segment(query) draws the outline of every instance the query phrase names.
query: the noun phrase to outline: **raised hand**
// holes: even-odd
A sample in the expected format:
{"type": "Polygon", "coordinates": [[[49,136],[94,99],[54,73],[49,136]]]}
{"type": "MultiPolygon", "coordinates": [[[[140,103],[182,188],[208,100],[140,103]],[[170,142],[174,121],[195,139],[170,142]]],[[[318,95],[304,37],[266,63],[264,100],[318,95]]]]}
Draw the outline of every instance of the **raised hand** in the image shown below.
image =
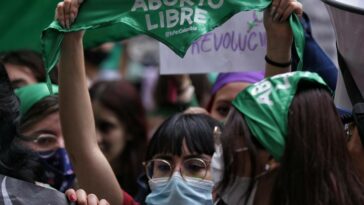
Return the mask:
{"type": "Polygon", "coordinates": [[[56,19],[64,28],[68,28],[69,29],[71,24],[74,22],[78,14],[79,8],[83,1],[84,0],[65,0],[62,2],[58,3],[56,10],[56,19]]]}
{"type": "Polygon", "coordinates": [[[295,0],[273,0],[272,3],[271,7],[270,12],[269,12],[272,17],[274,21],[279,21],[281,22],[286,21],[290,14],[294,12],[295,13],[300,16],[301,16],[303,12],[302,8],[302,4],[295,0]]]}

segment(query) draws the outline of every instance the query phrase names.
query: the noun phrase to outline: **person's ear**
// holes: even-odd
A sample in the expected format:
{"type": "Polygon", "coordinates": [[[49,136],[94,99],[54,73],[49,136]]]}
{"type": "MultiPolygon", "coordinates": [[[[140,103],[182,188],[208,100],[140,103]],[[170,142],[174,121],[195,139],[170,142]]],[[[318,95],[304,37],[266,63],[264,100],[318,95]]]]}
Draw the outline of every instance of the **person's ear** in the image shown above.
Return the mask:
{"type": "Polygon", "coordinates": [[[351,129],[350,134],[351,136],[348,138],[347,147],[353,163],[357,171],[359,176],[362,183],[364,182],[364,164],[362,163],[364,159],[364,148],[361,141],[358,130],[356,126],[353,126],[349,129],[351,129]]]}
{"type": "Polygon", "coordinates": [[[279,165],[279,162],[274,159],[274,157],[265,150],[260,150],[258,154],[258,164],[261,164],[257,166],[261,167],[259,169],[259,170],[264,169],[261,171],[268,172],[269,172],[276,169],[279,165]]]}
{"type": "Polygon", "coordinates": [[[270,156],[270,157],[267,163],[269,166],[269,171],[273,171],[277,169],[280,165],[281,164],[272,157],[274,156],[270,156]]]}
{"type": "Polygon", "coordinates": [[[272,157],[274,156],[269,155],[268,161],[265,163],[264,167],[264,171],[266,172],[270,172],[276,170],[280,165],[281,164],[272,157]]]}
{"type": "Polygon", "coordinates": [[[363,152],[363,147],[358,130],[354,123],[350,124],[352,125],[349,125],[346,135],[348,140],[347,145],[348,149],[351,154],[355,153],[359,153],[363,152]]]}

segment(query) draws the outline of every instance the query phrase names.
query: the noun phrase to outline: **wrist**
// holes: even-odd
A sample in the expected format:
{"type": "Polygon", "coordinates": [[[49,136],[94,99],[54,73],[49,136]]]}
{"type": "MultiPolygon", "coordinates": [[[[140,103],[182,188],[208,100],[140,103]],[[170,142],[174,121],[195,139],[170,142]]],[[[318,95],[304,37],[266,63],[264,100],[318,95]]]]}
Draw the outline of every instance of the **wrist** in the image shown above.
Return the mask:
{"type": "Polygon", "coordinates": [[[83,31],[79,32],[74,32],[64,33],[64,41],[70,41],[75,43],[80,42],[84,41],[83,40],[83,31]]]}
{"type": "Polygon", "coordinates": [[[291,60],[283,62],[281,61],[277,61],[270,59],[266,54],[265,59],[266,63],[270,65],[271,66],[273,66],[279,68],[287,68],[291,66],[291,60]]]}
{"type": "Polygon", "coordinates": [[[287,46],[283,48],[284,47],[269,47],[268,45],[267,49],[267,53],[266,54],[268,58],[274,61],[279,62],[287,62],[291,60],[291,46],[287,46]]]}
{"type": "Polygon", "coordinates": [[[293,43],[293,39],[292,36],[267,36],[267,49],[274,50],[282,50],[280,51],[290,50],[293,43]]]}

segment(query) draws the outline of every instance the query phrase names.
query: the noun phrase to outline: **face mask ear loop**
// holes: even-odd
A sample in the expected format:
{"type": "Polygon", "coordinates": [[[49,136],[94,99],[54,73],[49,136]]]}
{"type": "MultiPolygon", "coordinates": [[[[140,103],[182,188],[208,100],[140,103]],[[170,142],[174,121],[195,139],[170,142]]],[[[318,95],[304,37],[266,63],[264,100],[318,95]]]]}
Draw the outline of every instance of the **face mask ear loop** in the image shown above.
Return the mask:
{"type": "Polygon", "coordinates": [[[256,176],[255,179],[256,180],[258,180],[262,177],[268,174],[271,170],[271,165],[268,163],[264,165],[264,171],[256,176]]]}
{"type": "Polygon", "coordinates": [[[217,146],[221,145],[221,140],[220,138],[222,133],[220,128],[217,126],[215,126],[213,132],[213,137],[215,145],[217,146]]]}
{"type": "Polygon", "coordinates": [[[249,148],[248,147],[244,147],[242,148],[234,149],[236,150],[234,151],[239,153],[240,152],[244,152],[249,150],[249,148]]]}

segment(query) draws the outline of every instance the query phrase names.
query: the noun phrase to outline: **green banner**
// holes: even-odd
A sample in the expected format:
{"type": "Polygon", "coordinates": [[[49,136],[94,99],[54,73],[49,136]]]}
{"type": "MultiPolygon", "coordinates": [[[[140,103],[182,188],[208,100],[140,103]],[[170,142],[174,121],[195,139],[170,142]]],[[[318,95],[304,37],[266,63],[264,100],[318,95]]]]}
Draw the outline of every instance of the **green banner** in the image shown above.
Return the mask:
{"type": "Polygon", "coordinates": [[[0,52],[6,52],[26,49],[35,51],[41,53],[42,48],[40,39],[43,29],[47,27],[54,19],[56,5],[61,0],[16,0],[14,1],[0,1],[0,28],[1,32],[0,39],[0,52]]]}
{"type": "MultiPolygon", "coordinates": [[[[139,34],[145,34],[150,36],[165,44],[181,57],[183,57],[189,46],[198,38],[218,26],[222,24],[232,16],[240,11],[255,10],[263,10],[271,4],[271,0],[87,0],[81,5],[78,17],[70,29],[65,29],[56,21],[43,31],[42,35],[43,53],[45,57],[47,72],[55,65],[58,60],[60,52],[60,48],[63,38],[63,33],[86,29],[85,42],[85,46],[96,45],[103,42],[121,40],[139,34]]],[[[290,22],[293,32],[296,50],[300,58],[299,70],[302,66],[302,60],[304,44],[304,38],[303,29],[297,16],[294,15],[290,17],[290,22]]]]}

